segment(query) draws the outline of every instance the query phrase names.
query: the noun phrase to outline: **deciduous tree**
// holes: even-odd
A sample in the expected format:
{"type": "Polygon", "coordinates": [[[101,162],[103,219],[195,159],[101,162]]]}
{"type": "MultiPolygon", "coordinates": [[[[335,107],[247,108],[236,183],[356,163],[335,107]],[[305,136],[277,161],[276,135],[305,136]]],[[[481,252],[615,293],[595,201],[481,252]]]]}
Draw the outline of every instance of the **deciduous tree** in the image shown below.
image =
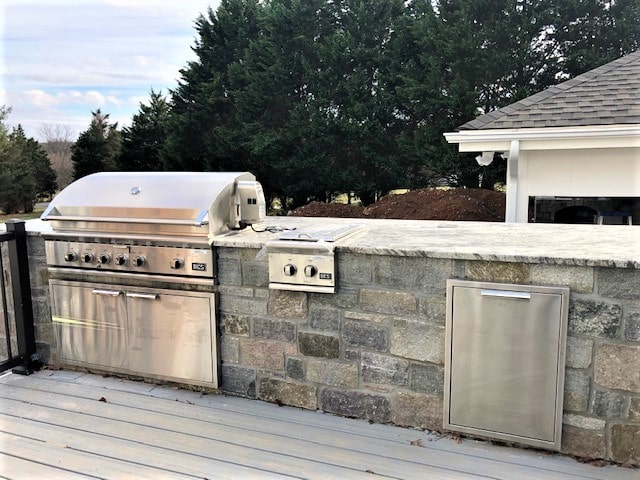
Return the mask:
{"type": "Polygon", "coordinates": [[[49,158],[51,166],[56,174],[56,179],[57,189],[61,190],[73,181],[73,166],[71,160],[71,151],[73,144],[73,137],[71,129],[68,125],[45,123],[39,128],[38,132],[45,142],[42,146],[49,158]]]}

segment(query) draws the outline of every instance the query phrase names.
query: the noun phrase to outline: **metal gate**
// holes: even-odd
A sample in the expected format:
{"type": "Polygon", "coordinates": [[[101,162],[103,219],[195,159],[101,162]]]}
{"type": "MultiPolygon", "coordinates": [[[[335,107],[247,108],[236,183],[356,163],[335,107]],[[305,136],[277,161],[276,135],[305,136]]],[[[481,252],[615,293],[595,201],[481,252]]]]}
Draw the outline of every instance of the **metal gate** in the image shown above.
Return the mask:
{"type": "Polygon", "coordinates": [[[27,239],[24,222],[19,220],[11,220],[6,222],[6,232],[0,232],[0,372],[15,367],[16,373],[29,373],[31,365],[35,360],[36,351],[27,248],[27,239]]]}

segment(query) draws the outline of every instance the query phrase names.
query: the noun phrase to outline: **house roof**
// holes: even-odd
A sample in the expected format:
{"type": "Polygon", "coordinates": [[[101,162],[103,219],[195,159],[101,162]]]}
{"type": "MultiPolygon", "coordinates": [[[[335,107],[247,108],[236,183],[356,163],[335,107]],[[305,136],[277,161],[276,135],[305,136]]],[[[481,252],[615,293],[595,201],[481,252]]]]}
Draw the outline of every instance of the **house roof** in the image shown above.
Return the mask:
{"type": "Polygon", "coordinates": [[[487,130],[555,127],[572,127],[604,125],[640,124],[640,50],[639,50],[574,78],[495,111],[490,112],[460,126],[457,130],[487,130]]]}

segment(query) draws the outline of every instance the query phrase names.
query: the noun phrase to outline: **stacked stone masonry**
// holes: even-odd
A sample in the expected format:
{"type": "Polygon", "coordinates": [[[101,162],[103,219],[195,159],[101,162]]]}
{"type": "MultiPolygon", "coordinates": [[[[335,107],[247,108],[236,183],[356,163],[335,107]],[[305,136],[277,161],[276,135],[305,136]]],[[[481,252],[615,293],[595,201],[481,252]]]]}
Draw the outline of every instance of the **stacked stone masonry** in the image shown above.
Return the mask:
{"type": "MultiPolygon", "coordinates": [[[[567,345],[562,450],[566,453],[583,457],[610,459],[619,463],[640,464],[640,269],[537,264],[358,254],[338,250],[338,290],[336,294],[319,294],[268,289],[268,261],[254,248],[218,247],[218,298],[221,362],[221,389],[224,393],[379,422],[442,431],[445,334],[445,285],[448,278],[540,285],[566,285],[571,288],[567,345]]],[[[38,347],[45,360],[56,363],[56,349],[47,301],[46,266],[41,238],[34,236],[29,239],[38,347]]]]}
{"type": "MultiPolygon", "coordinates": [[[[4,299],[7,303],[7,317],[5,320],[5,315],[4,308],[0,308],[0,361],[8,361],[10,352],[16,352],[18,348],[16,333],[16,328],[12,294],[11,289],[11,272],[8,259],[9,257],[8,242],[0,242],[0,274],[4,283],[4,299]]],[[[2,301],[3,292],[0,292],[0,301],[2,301]]]]}

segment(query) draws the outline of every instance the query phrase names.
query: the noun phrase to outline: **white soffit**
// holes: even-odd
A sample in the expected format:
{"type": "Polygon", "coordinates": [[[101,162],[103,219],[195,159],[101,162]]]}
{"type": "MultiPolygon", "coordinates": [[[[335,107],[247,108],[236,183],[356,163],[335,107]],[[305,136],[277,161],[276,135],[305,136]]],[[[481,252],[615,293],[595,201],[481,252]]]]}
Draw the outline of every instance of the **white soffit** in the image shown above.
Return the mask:
{"type": "Polygon", "coordinates": [[[446,140],[450,143],[458,143],[460,152],[509,151],[511,140],[520,140],[520,151],[529,150],[551,150],[597,148],[619,148],[640,147],[640,124],[625,124],[621,125],[534,128],[514,129],[479,130],[467,130],[444,133],[446,140]]]}

